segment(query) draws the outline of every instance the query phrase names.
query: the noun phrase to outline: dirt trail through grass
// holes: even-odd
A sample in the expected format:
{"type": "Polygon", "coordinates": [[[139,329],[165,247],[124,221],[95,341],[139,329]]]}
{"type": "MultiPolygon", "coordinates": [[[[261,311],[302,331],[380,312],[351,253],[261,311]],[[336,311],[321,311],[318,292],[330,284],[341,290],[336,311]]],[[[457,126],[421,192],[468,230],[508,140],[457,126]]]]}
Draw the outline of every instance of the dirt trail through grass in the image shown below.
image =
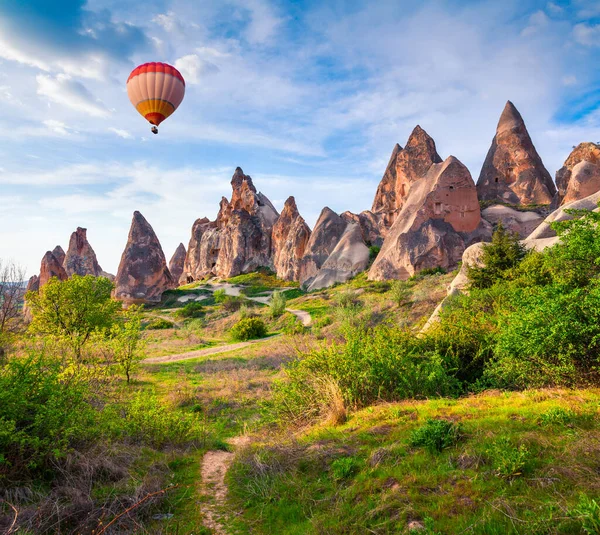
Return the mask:
{"type": "MultiPolygon", "coordinates": [[[[206,453],[203,458],[201,468],[202,494],[209,498],[203,508],[204,526],[217,535],[227,535],[223,527],[222,522],[224,515],[223,511],[228,490],[225,481],[225,476],[234,458],[234,453],[229,451],[213,450],[206,453]]],[[[228,441],[235,449],[248,443],[248,437],[244,436],[239,436],[228,441]]]]}

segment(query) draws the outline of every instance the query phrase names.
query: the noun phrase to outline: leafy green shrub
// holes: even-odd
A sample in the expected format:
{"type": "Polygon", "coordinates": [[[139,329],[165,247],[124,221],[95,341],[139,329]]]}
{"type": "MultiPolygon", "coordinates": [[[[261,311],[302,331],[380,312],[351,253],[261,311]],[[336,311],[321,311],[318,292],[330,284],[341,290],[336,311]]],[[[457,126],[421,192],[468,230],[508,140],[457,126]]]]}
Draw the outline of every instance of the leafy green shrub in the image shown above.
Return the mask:
{"type": "Polygon", "coordinates": [[[322,328],[330,325],[333,323],[333,319],[329,316],[323,316],[318,318],[313,321],[313,326],[317,328],[322,328]]]}
{"type": "Polygon", "coordinates": [[[204,316],[204,307],[200,302],[192,301],[187,303],[181,308],[176,311],[175,315],[180,318],[198,318],[204,316]]]}
{"type": "Polygon", "coordinates": [[[440,266],[432,268],[426,268],[416,273],[408,279],[409,282],[413,282],[421,280],[429,276],[442,275],[446,273],[446,270],[440,266]]]}
{"type": "Polygon", "coordinates": [[[10,358],[0,369],[0,478],[11,470],[18,477],[22,477],[26,471],[35,471],[41,469],[52,459],[63,457],[68,451],[73,442],[91,438],[95,432],[95,413],[90,404],[90,372],[82,367],[37,353],[33,353],[26,357],[10,358]]]}
{"type": "Polygon", "coordinates": [[[484,289],[489,288],[499,281],[505,279],[507,272],[519,264],[523,259],[525,255],[525,248],[520,242],[517,234],[508,232],[500,222],[493,235],[491,243],[483,245],[481,260],[482,266],[473,265],[467,266],[467,275],[470,280],[472,288],[484,289]]]}
{"type": "Polygon", "coordinates": [[[406,281],[397,280],[392,282],[390,295],[395,304],[396,304],[400,307],[409,302],[412,294],[410,284],[406,281]]]}
{"type": "Polygon", "coordinates": [[[526,470],[531,458],[531,455],[526,445],[522,444],[517,447],[513,445],[508,437],[500,437],[486,453],[491,457],[494,470],[498,476],[507,479],[511,479],[522,475],[526,470]]]}
{"type": "Polygon", "coordinates": [[[223,309],[229,312],[234,312],[240,309],[243,305],[247,303],[246,299],[240,296],[233,296],[227,295],[221,302],[223,309]]]}
{"type": "Polygon", "coordinates": [[[335,294],[333,299],[336,306],[340,308],[348,308],[361,306],[362,302],[358,298],[356,292],[350,289],[345,289],[335,294]]]}
{"type": "Polygon", "coordinates": [[[296,316],[292,315],[287,319],[282,329],[283,332],[288,335],[295,335],[304,334],[307,329],[299,319],[296,316]]]}
{"type": "Polygon", "coordinates": [[[271,316],[274,318],[280,317],[285,311],[287,301],[285,296],[282,292],[278,291],[274,291],[271,297],[270,304],[269,302],[271,316]]]}
{"type": "Polygon", "coordinates": [[[227,297],[227,294],[225,289],[218,289],[213,292],[213,296],[216,303],[221,303],[225,301],[227,297]]]}
{"type": "Polygon", "coordinates": [[[360,466],[357,460],[351,457],[343,457],[337,459],[333,461],[330,467],[333,478],[337,480],[341,480],[348,479],[354,475],[358,472],[360,466]]]}
{"type": "Polygon", "coordinates": [[[267,329],[263,320],[259,318],[246,318],[239,321],[233,326],[230,332],[232,339],[236,341],[246,341],[251,339],[262,338],[267,335],[267,329]]]}
{"type": "Polygon", "coordinates": [[[373,245],[369,247],[369,259],[372,263],[375,259],[378,255],[382,247],[373,245]]]}
{"type": "Polygon", "coordinates": [[[450,421],[439,419],[428,419],[424,425],[417,429],[411,435],[409,444],[414,447],[424,447],[432,453],[438,453],[447,448],[456,444],[460,438],[461,434],[459,425],[450,421]]]}
{"type": "Polygon", "coordinates": [[[150,444],[156,447],[162,447],[166,445],[182,445],[189,444],[200,439],[202,430],[199,419],[195,413],[174,412],[157,397],[149,393],[139,392],[130,402],[125,405],[123,413],[118,424],[114,424],[114,418],[110,418],[114,425],[113,432],[118,435],[124,434],[131,439],[142,444],[150,444]]]}
{"type": "Polygon", "coordinates": [[[240,307],[239,311],[240,319],[244,319],[252,317],[256,317],[256,314],[252,308],[246,304],[242,304],[240,307]]]}
{"type": "Polygon", "coordinates": [[[561,407],[553,407],[544,413],[540,415],[539,420],[542,425],[560,425],[565,426],[571,424],[577,415],[570,409],[565,409],[561,407]]]}
{"type": "Polygon", "coordinates": [[[174,327],[174,323],[162,318],[156,318],[148,323],[145,328],[149,330],[154,330],[169,329],[174,327]]]}
{"type": "Polygon", "coordinates": [[[586,534],[591,535],[598,535],[600,532],[600,505],[596,500],[585,495],[581,495],[578,505],[573,510],[571,514],[575,518],[581,523],[581,527],[586,534]]]}
{"type": "Polygon", "coordinates": [[[594,281],[586,288],[579,288],[569,291],[558,285],[532,288],[512,294],[511,308],[499,316],[497,340],[494,348],[495,358],[487,364],[485,374],[492,383],[502,387],[519,388],[558,385],[574,385],[589,375],[597,365],[600,346],[600,282],[594,281]]]}
{"type": "Polygon", "coordinates": [[[323,417],[324,398],[328,395],[320,388],[318,378],[329,378],[337,384],[347,406],[361,407],[379,400],[391,401],[408,398],[419,398],[444,395],[452,395],[460,391],[460,385],[452,374],[454,363],[446,361],[438,354],[422,350],[422,341],[409,332],[383,325],[374,328],[350,327],[344,331],[345,342],[325,344],[302,355],[285,368],[286,379],[275,384],[273,399],[274,412],[284,418],[299,421],[312,421],[323,417]]]}

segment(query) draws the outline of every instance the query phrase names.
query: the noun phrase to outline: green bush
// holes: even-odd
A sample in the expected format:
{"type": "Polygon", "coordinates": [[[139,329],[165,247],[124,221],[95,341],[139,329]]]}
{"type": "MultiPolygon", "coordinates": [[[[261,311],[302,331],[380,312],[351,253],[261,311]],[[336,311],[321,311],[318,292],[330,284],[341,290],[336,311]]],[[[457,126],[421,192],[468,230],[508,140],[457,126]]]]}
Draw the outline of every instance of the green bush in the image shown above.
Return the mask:
{"type": "Polygon", "coordinates": [[[228,297],[225,289],[218,289],[213,292],[213,296],[216,303],[223,303],[227,298],[228,297]]]}
{"type": "Polygon", "coordinates": [[[340,308],[347,308],[358,307],[362,306],[362,303],[358,297],[355,291],[351,289],[345,289],[335,294],[333,298],[335,305],[340,308]]]}
{"type": "MultiPolygon", "coordinates": [[[[112,430],[114,434],[127,437],[135,442],[160,447],[168,445],[183,445],[190,444],[200,439],[202,435],[202,428],[198,416],[194,413],[186,413],[179,411],[173,411],[154,395],[148,393],[140,392],[124,406],[119,418],[110,417],[108,425],[114,425],[112,430]]],[[[111,410],[116,409],[112,405],[111,410]]]]}
{"type": "Polygon", "coordinates": [[[95,432],[95,413],[89,402],[92,395],[90,388],[90,372],[86,368],[39,353],[33,353],[26,357],[10,358],[0,369],[0,478],[9,471],[22,478],[26,471],[34,472],[41,469],[51,460],[65,456],[73,442],[91,438],[95,432]]]}
{"type": "Polygon", "coordinates": [[[454,445],[459,441],[461,434],[459,425],[450,421],[439,419],[429,419],[424,425],[414,431],[411,435],[409,443],[413,447],[423,447],[432,453],[438,453],[445,449],[454,445]]]}
{"type": "Polygon", "coordinates": [[[232,339],[236,341],[246,341],[251,339],[262,338],[267,335],[267,329],[263,320],[259,318],[246,318],[239,321],[233,326],[230,332],[232,339]]]}
{"type": "Polygon", "coordinates": [[[391,401],[409,398],[419,398],[452,395],[460,392],[460,385],[453,375],[454,363],[445,360],[437,354],[423,350],[422,341],[409,332],[383,325],[374,328],[350,327],[344,331],[345,342],[325,344],[302,355],[285,368],[286,379],[274,384],[273,409],[281,418],[302,421],[311,421],[321,418],[323,409],[329,396],[321,387],[329,378],[338,385],[346,406],[361,407],[379,400],[391,401]]]}
{"type": "Polygon", "coordinates": [[[382,247],[373,245],[369,247],[369,259],[372,263],[375,259],[378,255],[382,247]]]}
{"type": "Polygon", "coordinates": [[[162,318],[158,318],[151,321],[147,324],[145,328],[149,330],[154,330],[169,329],[174,327],[174,323],[162,318]]]}
{"type": "Polygon", "coordinates": [[[492,242],[483,246],[482,254],[481,258],[482,266],[467,266],[467,274],[470,280],[472,288],[485,289],[506,278],[507,272],[517,266],[523,259],[525,255],[525,248],[521,244],[517,235],[506,230],[500,222],[492,237],[492,242]]]}
{"type": "Polygon", "coordinates": [[[600,281],[594,281],[586,288],[579,288],[569,291],[558,285],[531,288],[526,291],[514,292],[510,308],[499,316],[497,338],[494,350],[495,357],[486,366],[485,374],[491,383],[500,387],[519,388],[560,385],[573,385],[581,382],[596,369],[600,348],[600,281]]]}
{"type": "Polygon", "coordinates": [[[204,316],[204,307],[200,302],[192,301],[186,304],[175,312],[175,315],[180,318],[198,318],[204,316]]]}
{"type": "Polygon", "coordinates": [[[348,479],[357,473],[359,469],[359,463],[354,458],[350,457],[343,457],[333,461],[331,465],[331,473],[334,479],[341,480],[348,479]]]}
{"type": "Polygon", "coordinates": [[[307,329],[299,319],[295,315],[291,315],[287,320],[283,326],[282,330],[284,334],[291,335],[295,335],[304,334],[307,329]]]}
{"type": "Polygon", "coordinates": [[[391,297],[395,304],[397,304],[399,307],[405,304],[410,302],[410,298],[412,294],[410,283],[406,281],[397,280],[392,282],[390,292],[391,297]]]}
{"type": "Polygon", "coordinates": [[[278,291],[274,291],[269,304],[271,316],[274,318],[280,317],[285,311],[287,301],[285,296],[282,292],[278,291]]]}
{"type": "Polygon", "coordinates": [[[570,424],[575,420],[576,415],[573,411],[569,409],[565,409],[561,407],[553,407],[544,413],[540,415],[539,422],[543,425],[558,425],[565,426],[570,424]]]}
{"type": "Polygon", "coordinates": [[[517,447],[513,445],[508,437],[500,437],[486,453],[491,457],[493,468],[497,475],[506,479],[511,479],[522,475],[526,470],[531,458],[531,454],[526,446],[522,444],[517,447]]]}

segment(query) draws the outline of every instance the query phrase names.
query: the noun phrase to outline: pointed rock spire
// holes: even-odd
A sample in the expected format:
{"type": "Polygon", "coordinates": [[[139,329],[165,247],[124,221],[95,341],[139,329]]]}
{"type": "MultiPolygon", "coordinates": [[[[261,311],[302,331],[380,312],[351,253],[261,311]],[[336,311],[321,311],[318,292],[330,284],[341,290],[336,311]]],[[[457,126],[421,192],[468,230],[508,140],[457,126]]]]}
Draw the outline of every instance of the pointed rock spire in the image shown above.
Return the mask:
{"type": "Polygon", "coordinates": [[[55,277],[62,281],[67,280],[68,276],[62,265],[51,251],[47,251],[42,259],[40,268],[39,283],[38,287],[40,288],[46,284],[51,278],[55,277]]]}
{"type": "Polygon", "coordinates": [[[52,253],[55,257],[58,262],[64,267],[64,263],[65,259],[66,256],[64,251],[60,245],[58,245],[53,249],[52,253]]]}
{"type": "Polygon", "coordinates": [[[316,223],[305,250],[305,253],[300,263],[299,278],[301,285],[308,286],[334,249],[345,230],[348,223],[336,213],[327,206],[322,211],[316,223]]]}
{"type": "Polygon", "coordinates": [[[69,277],[75,274],[82,276],[88,275],[99,276],[102,274],[102,270],[97,260],[95,253],[87,239],[87,229],[79,227],[71,235],[67,252],[64,258],[63,265],[69,277]]]}
{"type": "Polygon", "coordinates": [[[544,166],[533,144],[521,115],[510,100],[506,105],[498,123],[496,133],[477,182],[477,190],[481,200],[519,205],[550,204],[556,191],[552,178],[544,166]]]}
{"type": "Polygon", "coordinates": [[[294,196],[290,196],[285,202],[284,207],[277,221],[273,227],[272,236],[274,255],[274,266],[278,277],[285,280],[297,280],[299,275],[300,263],[306,249],[311,233],[310,229],[299,213],[294,196]]]}
{"type": "Polygon", "coordinates": [[[181,242],[176,249],[174,253],[169,262],[169,270],[174,281],[179,281],[180,278],[183,272],[185,260],[186,260],[186,250],[184,245],[181,242]]]}
{"type": "Polygon", "coordinates": [[[139,211],[135,211],[133,217],[127,243],[123,253],[115,280],[114,297],[128,303],[136,303],[159,302],[163,292],[176,285],[167,267],[165,256],[159,241],[151,226],[139,211]]]}
{"type": "Polygon", "coordinates": [[[373,203],[372,212],[380,216],[384,229],[391,227],[398,213],[406,201],[411,185],[424,176],[432,165],[441,162],[441,158],[437,152],[434,140],[418,124],[412,132],[404,149],[397,144],[394,148],[388,166],[380,183],[373,203]]]}

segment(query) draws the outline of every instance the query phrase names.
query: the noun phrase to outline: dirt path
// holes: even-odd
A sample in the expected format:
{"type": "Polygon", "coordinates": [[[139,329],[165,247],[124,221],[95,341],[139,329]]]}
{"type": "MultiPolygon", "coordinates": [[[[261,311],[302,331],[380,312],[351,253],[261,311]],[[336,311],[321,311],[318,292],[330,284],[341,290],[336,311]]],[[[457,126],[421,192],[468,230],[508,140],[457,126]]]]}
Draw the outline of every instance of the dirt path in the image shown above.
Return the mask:
{"type": "Polygon", "coordinates": [[[299,318],[304,326],[310,326],[312,322],[312,318],[310,314],[306,311],[290,309],[286,309],[286,311],[292,314],[293,314],[299,318]]]}
{"type": "MultiPolygon", "coordinates": [[[[234,458],[234,452],[214,450],[206,453],[203,458],[201,468],[202,494],[210,499],[203,505],[204,526],[212,530],[215,535],[227,535],[222,524],[223,515],[222,511],[225,505],[228,490],[225,481],[225,476],[234,458]]],[[[248,437],[242,436],[238,436],[228,442],[236,448],[240,447],[248,443],[248,437]]]]}
{"type": "Polygon", "coordinates": [[[281,335],[274,335],[269,337],[245,342],[234,343],[182,353],[144,359],[142,362],[147,363],[156,363],[173,362],[191,359],[223,353],[243,348],[255,344],[264,342],[281,335]]]}

